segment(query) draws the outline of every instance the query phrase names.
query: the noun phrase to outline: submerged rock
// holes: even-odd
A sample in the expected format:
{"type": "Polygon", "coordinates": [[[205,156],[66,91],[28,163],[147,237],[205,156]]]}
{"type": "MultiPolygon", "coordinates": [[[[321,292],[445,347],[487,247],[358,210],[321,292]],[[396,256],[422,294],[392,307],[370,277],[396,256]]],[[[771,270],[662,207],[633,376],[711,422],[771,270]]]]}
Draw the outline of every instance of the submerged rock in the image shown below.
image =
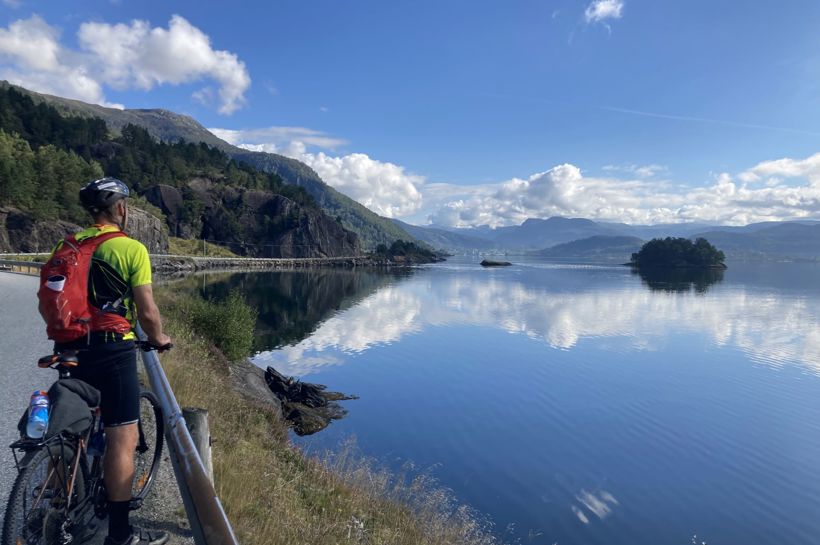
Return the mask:
{"type": "Polygon", "coordinates": [[[481,266],[488,267],[506,266],[510,266],[513,265],[509,262],[505,261],[497,261],[484,259],[480,264],[481,266]]]}
{"type": "Polygon", "coordinates": [[[348,412],[335,401],[357,399],[357,396],[350,396],[337,392],[326,391],[326,386],[318,384],[306,383],[292,377],[287,377],[278,372],[272,367],[268,366],[265,372],[265,379],[269,388],[282,404],[282,414],[298,435],[302,436],[315,433],[325,428],[333,421],[344,417],[348,412]]]}

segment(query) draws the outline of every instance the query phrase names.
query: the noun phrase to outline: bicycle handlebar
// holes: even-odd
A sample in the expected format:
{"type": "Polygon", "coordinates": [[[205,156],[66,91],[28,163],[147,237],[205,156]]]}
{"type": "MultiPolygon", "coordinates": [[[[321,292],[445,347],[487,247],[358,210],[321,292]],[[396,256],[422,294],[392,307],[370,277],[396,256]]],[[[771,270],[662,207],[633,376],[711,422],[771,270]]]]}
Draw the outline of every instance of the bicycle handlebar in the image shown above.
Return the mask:
{"type": "Polygon", "coordinates": [[[159,346],[153,344],[148,341],[137,340],[135,342],[139,348],[146,352],[150,351],[155,350],[160,353],[164,352],[173,348],[173,343],[167,343],[164,345],[159,346]]]}

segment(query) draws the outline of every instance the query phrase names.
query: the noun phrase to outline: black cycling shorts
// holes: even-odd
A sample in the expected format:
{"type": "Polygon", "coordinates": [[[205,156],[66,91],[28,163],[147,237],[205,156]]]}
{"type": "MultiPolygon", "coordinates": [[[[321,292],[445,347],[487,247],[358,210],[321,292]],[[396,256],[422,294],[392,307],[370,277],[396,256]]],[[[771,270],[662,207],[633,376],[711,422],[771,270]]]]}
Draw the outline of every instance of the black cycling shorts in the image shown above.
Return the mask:
{"type": "Polygon", "coordinates": [[[140,386],[138,377],[135,345],[134,341],[117,341],[119,342],[99,343],[83,349],[78,353],[79,365],[71,370],[71,376],[86,382],[101,392],[101,410],[103,423],[107,427],[112,427],[135,423],[139,420],[139,398],[140,386]]]}

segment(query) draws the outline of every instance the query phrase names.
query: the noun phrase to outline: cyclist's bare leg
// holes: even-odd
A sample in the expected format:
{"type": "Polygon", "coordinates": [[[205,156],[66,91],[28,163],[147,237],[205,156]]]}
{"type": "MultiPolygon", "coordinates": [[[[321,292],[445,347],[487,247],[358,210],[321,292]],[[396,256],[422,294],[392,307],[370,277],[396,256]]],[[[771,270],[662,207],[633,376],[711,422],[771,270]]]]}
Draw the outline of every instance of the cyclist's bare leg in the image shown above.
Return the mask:
{"type": "Polygon", "coordinates": [[[130,501],[132,497],[132,487],[134,475],[134,453],[138,440],[138,428],[136,423],[105,428],[106,438],[106,448],[104,460],[104,480],[109,501],[130,501]]]}

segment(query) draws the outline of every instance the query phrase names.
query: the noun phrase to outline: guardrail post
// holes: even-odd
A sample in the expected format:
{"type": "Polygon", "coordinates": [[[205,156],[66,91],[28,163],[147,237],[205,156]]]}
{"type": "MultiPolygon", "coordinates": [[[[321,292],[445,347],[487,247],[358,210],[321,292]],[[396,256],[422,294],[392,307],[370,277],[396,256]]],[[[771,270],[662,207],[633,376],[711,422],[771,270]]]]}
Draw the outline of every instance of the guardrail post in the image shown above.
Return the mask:
{"type": "Polygon", "coordinates": [[[212,457],[211,438],[209,428],[209,414],[207,409],[187,407],[182,409],[183,416],[187,427],[207,473],[212,484],[214,483],[214,478],[212,457]]]}

